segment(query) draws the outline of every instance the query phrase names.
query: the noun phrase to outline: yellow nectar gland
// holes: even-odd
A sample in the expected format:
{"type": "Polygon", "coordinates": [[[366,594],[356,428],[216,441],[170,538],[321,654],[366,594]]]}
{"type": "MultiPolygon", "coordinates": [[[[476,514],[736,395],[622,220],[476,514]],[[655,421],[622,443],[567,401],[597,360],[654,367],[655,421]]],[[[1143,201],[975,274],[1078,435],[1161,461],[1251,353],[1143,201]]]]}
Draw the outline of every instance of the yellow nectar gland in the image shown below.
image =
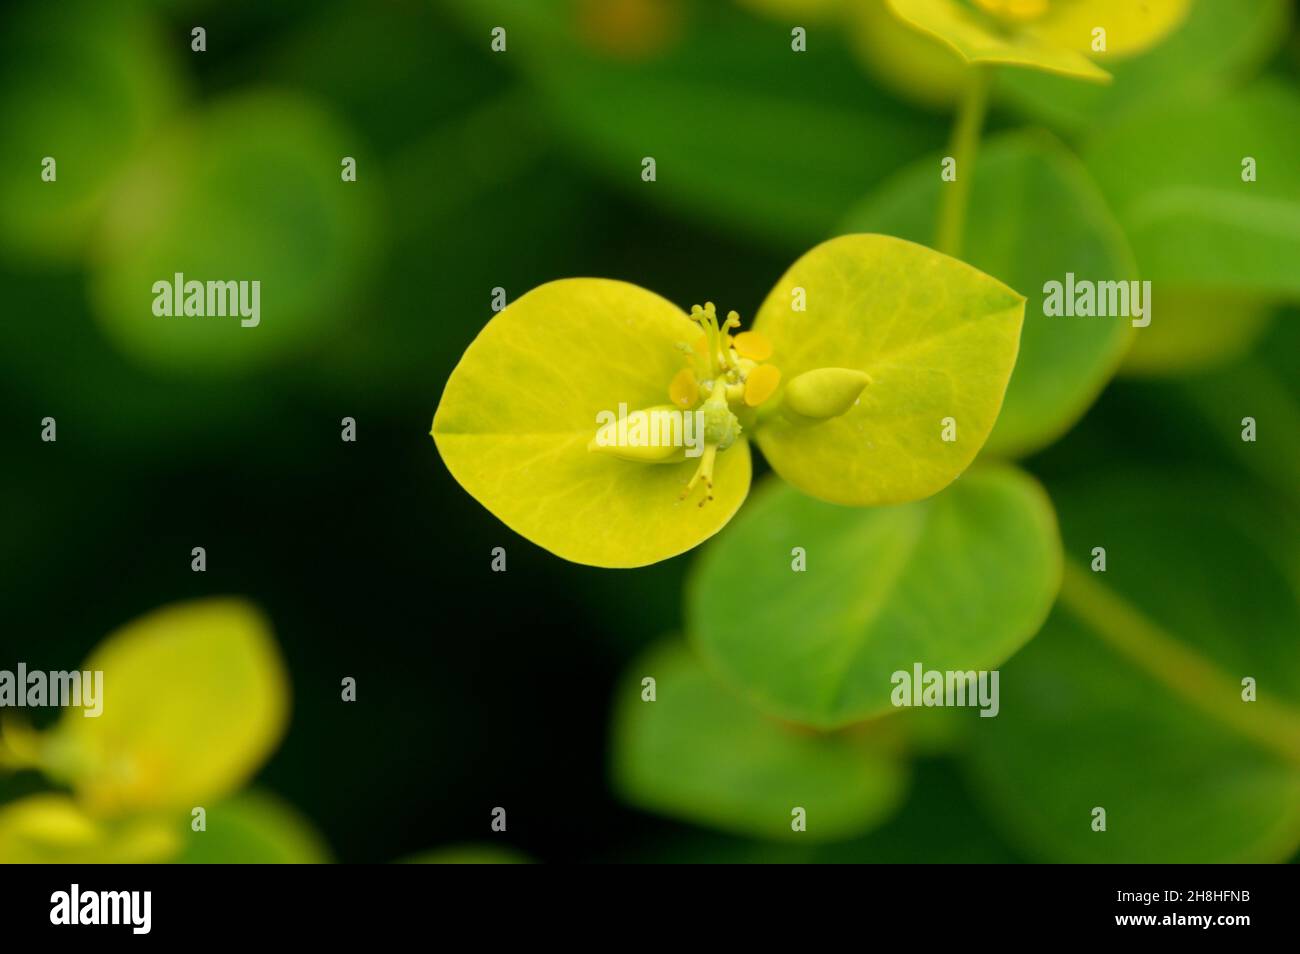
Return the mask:
{"type": "Polygon", "coordinates": [[[771,356],[773,349],[767,338],[755,331],[740,333],[733,337],[729,332],[740,327],[739,315],[733,310],[720,325],[714,304],[708,301],[704,306],[694,305],[690,316],[702,326],[704,337],[693,347],[681,346],[691,358],[693,366],[679,371],[669,386],[669,396],[675,405],[684,409],[692,407],[702,394],[708,394],[701,408],[704,420],[704,449],[696,471],[682,492],[682,499],[687,499],[701,483],[705,491],[700,506],[713,499],[713,473],[717,454],[731,446],[741,434],[741,423],[731,407],[733,402],[745,408],[756,407],[774,394],[780,381],[780,371],[774,366],[760,363],[771,356]]]}

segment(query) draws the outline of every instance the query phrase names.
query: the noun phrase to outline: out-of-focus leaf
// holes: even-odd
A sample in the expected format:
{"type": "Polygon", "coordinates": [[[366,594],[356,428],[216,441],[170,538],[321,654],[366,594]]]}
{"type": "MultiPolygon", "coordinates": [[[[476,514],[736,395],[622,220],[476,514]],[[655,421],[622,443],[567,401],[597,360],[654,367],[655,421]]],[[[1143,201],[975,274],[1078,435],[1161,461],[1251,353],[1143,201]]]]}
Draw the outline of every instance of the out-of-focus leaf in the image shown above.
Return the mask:
{"type": "MultiPolygon", "coordinates": [[[[1145,51],[1159,43],[1184,22],[1193,0],[1085,0],[1048,0],[1043,6],[1043,13],[1029,22],[1026,27],[1043,41],[1082,52],[1109,64],[1113,58],[1131,56],[1145,51]],[[1106,30],[1104,48],[1097,51],[1094,31],[1099,28],[1106,30]]],[[[974,0],[978,5],[996,9],[1018,6],[1019,0],[974,0]]]]}
{"type": "Polygon", "coordinates": [[[82,670],[102,672],[102,712],[97,718],[71,708],[44,741],[42,762],[46,770],[70,783],[91,810],[105,816],[133,811],[178,809],[215,802],[243,785],[274,749],[285,731],[289,705],[287,677],[266,619],[250,605],[236,599],[211,599],[171,605],[145,615],[109,635],[84,664],[82,670]]]}
{"type": "Polygon", "coordinates": [[[68,2],[11,4],[0,37],[0,227],[0,251],[21,259],[72,259],[82,250],[111,185],[133,154],[174,109],[183,89],[174,56],[154,25],[133,5],[76,1],[68,2]],[[43,181],[44,158],[55,159],[56,181],[43,181]]]}
{"type": "Polygon", "coordinates": [[[155,863],[170,860],[179,848],[177,833],[160,818],[131,819],[121,822],[107,822],[91,817],[68,796],[51,793],[30,796],[0,807],[0,864],[41,864],[155,863]]]}
{"type": "Polygon", "coordinates": [[[704,659],[765,711],[801,723],[831,728],[892,711],[893,674],[921,664],[925,670],[979,671],[997,667],[1037,632],[1057,592],[1060,570],[1060,545],[1050,502],[1036,482],[1013,467],[973,469],[946,491],[927,500],[891,508],[845,509],[813,500],[774,480],[757,493],[732,527],[703,553],[687,586],[687,628],[704,659]],[[794,572],[792,553],[797,546],[805,551],[806,571],[794,572]]]}
{"type": "Polygon", "coordinates": [[[342,181],[342,158],[353,156],[364,169],[363,144],[315,102],[293,94],[261,92],[226,100],[185,124],[173,128],[133,165],[111,197],[105,226],[98,239],[92,296],[104,328],[131,357],[163,368],[226,372],[262,365],[295,350],[317,348],[346,310],[367,270],[374,247],[378,178],[359,174],[356,182],[342,181]],[[160,317],[155,312],[155,282],[171,282],[179,272],[187,282],[260,282],[260,315],[256,327],[242,327],[242,315],[194,317],[180,313],[185,301],[173,302],[176,317],[160,317]]]}
{"type": "Polygon", "coordinates": [[[1188,373],[1233,363],[1245,355],[1266,329],[1276,306],[1268,301],[1238,294],[1209,292],[1181,292],[1174,290],[1160,296],[1160,318],[1134,336],[1133,346],[1125,356],[1122,373],[1130,375],[1153,376],[1188,373]]]}
{"type": "Polygon", "coordinates": [[[619,690],[613,726],[615,783],[625,799],[643,808],[728,832],[775,839],[822,841],[851,837],[878,824],[896,808],[902,796],[906,771],[897,758],[873,739],[869,726],[828,735],[768,718],[714,680],[686,648],[674,642],[661,645],[631,666],[619,690]],[[796,807],[806,810],[806,832],[791,829],[796,807]],[[643,701],[644,678],[655,679],[655,701],[643,701]]]}
{"type": "Polygon", "coordinates": [[[1006,23],[974,7],[952,0],[887,0],[893,12],[910,25],[943,41],[971,64],[1011,65],[1060,74],[1080,80],[1105,82],[1109,74],[1077,50],[1077,43],[1063,44],[1050,37],[1043,37],[1027,26],[1006,23]]]}
{"type": "MultiPolygon", "coordinates": [[[[1064,282],[1068,271],[1087,281],[1121,281],[1137,277],[1127,242],[1086,170],[1054,140],[1042,135],[1015,133],[994,138],[980,153],[973,174],[972,195],[962,247],[969,263],[1027,296],[1020,349],[1000,414],[986,445],[991,454],[1025,454],[1057,438],[1083,414],[1115,370],[1133,331],[1127,318],[1069,318],[1045,316],[1043,304],[1045,281],[1064,282]]],[[[921,243],[933,236],[942,189],[952,185],[939,181],[939,157],[920,161],[853,211],[843,225],[848,231],[880,231],[921,243]]]]}
{"type": "Polygon", "coordinates": [[[402,859],[402,863],[415,864],[524,864],[531,863],[531,859],[514,848],[477,843],[451,846],[427,851],[402,859]]]}
{"type": "Polygon", "coordinates": [[[262,791],[250,790],[206,808],[206,831],[194,831],[188,817],[184,820],[183,851],[174,861],[178,863],[205,864],[311,864],[328,863],[331,859],[327,846],[308,820],[285,801],[262,791]]]}
{"type": "Polygon", "coordinates": [[[794,840],[779,843],[740,838],[709,831],[693,830],[656,832],[652,841],[619,853],[617,860],[650,863],[752,864],[863,863],[1000,863],[1020,860],[1010,848],[999,840],[966,790],[965,781],[949,762],[921,761],[916,765],[907,800],[897,814],[867,834],[845,841],[816,844],[794,840]]]}
{"type": "Polygon", "coordinates": [[[810,370],[839,367],[866,372],[870,381],[857,400],[843,415],[812,424],[775,415],[755,436],[772,468],[803,492],[831,502],[861,506],[906,502],[934,494],[952,481],[975,458],[995,423],[1017,354],[1025,302],[1019,293],[971,266],[920,245],[884,235],[844,235],[815,246],[788,269],[762,304],[753,326],[773,342],[773,360],[786,382],[810,370]],[[944,439],[945,420],[954,420],[954,440],[944,439]]]}
{"type": "Polygon", "coordinates": [[[1167,291],[1191,292],[1209,290],[1264,297],[1300,297],[1300,163],[1295,162],[1294,131],[1300,127],[1300,94],[1279,82],[1263,81],[1237,94],[1155,103],[1106,126],[1090,143],[1085,158],[1130,239],[1142,277],[1152,281],[1156,304],[1153,322],[1160,321],[1160,294],[1167,291]],[[1243,159],[1255,159],[1258,181],[1243,181],[1243,159]]]}
{"type": "Polygon", "coordinates": [[[898,96],[930,106],[946,107],[952,104],[971,79],[972,71],[960,54],[933,35],[916,29],[899,18],[889,8],[888,0],[851,0],[846,7],[855,48],[864,67],[898,96]]]}
{"type": "Polygon", "coordinates": [[[1005,99],[1064,130],[1080,132],[1101,127],[1123,113],[1146,106],[1155,100],[1182,92],[1208,93],[1251,75],[1285,40],[1290,12],[1289,0],[1201,0],[1192,4],[1187,19],[1165,40],[1139,57],[1106,62],[1114,81],[1109,85],[1089,84],[1036,71],[1004,70],[998,74],[998,90],[1005,99]]]}
{"type": "Polygon", "coordinates": [[[989,810],[1028,853],[1043,860],[1077,862],[1233,862],[1286,860],[1300,845],[1300,766],[1254,736],[1256,730],[1300,753],[1300,655],[1295,538],[1229,485],[1180,474],[1178,494],[1169,493],[1165,474],[1128,471],[1052,487],[1060,509],[1067,549],[1079,563],[1067,573],[1063,599],[1041,635],[1002,670],[1000,715],[973,727],[969,766],[989,810]],[[1167,638],[1174,641],[1158,680],[1127,657],[1167,638]],[[1087,569],[1093,546],[1106,547],[1105,574],[1087,569]],[[1241,679],[1256,678],[1259,702],[1242,701],[1241,679]],[[1194,700],[1173,691],[1166,681],[1201,687],[1194,700]],[[1106,810],[1106,831],[1093,831],[1093,810],[1106,810]],[[1100,600],[1087,587],[1118,596],[1130,609],[1117,612],[1113,595],[1100,600]],[[1267,710],[1282,704],[1291,712],[1290,723],[1278,718],[1267,710]],[[1070,573],[1080,574],[1085,590],[1071,584],[1070,573]],[[1131,611],[1148,621],[1134,630],[1131,611]],[[1206,661],[1218,672],[1212,679],[1202,672],[1206,661]],[[1245,734],[1233,720],[1244,720],[1252,734],[1245,734]]]}
{"type": "Polygon", "coordinates": [[[723,223],[793,249],[822,238],[851,201],[901,163],[938,147],[947,136],[943,121],[908,110],[868,84],[845,42],[829,29],[814,34],[817,55],[792,52],[789,26],[747,14],[735,5],[714,0],[689,4],[681,39],[655,56],[630,59],[612,56],[582,38],[578,18],[546,4],[519,4],[503,0],[458,0],[455,4],[487,51],[492,27],[506,27],[509,52],[499,55],[503,65],[520,67],[542,95],[562,136],[584,157],[645,201],[716,225],[723,223]],[[656,181],[641,181],[643,158],[656,159],[656,181]]]}

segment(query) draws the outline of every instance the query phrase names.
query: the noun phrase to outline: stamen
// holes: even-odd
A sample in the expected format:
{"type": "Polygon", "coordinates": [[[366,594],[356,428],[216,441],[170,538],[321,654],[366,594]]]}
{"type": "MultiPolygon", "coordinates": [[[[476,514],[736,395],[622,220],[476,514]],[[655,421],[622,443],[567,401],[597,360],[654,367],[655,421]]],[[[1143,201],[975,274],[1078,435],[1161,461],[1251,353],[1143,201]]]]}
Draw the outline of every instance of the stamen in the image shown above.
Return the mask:
{"type": "Polygon", "coordinates": [[[679,499],[686,500],[697,486],[703,479],[706,490],[705,497],[701,500],[699,506],[702,506],[713,499],[713,471],[718,449],[717,444],[706,444],[696,471],[681,494],[679,499]]]}

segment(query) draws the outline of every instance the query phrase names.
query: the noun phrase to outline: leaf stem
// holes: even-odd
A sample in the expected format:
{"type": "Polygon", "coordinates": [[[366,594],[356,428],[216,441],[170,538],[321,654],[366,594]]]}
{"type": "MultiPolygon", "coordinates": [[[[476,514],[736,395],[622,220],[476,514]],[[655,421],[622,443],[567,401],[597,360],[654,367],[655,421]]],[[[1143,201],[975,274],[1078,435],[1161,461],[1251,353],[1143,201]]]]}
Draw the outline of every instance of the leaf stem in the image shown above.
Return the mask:
{"type": "Polygon", "coordinates": [[[987,109],[993,74],[992,68],[984,65],[973,65],[970,70],[970,79],[963,92],[950,145],[950,154],[956,161],[955,180],[943,183],[936,235],[936,248],[945,254],[960,258],[967,210],[977,151],[987,109]]]}
{"type": "Polygon", "coordinates": [[[1245,703],[1240,699],[1240,686],[1211,662],[1157,625],[1121,596],[1097,580],[1092,572],[1067,558],[1060,595],[1062,605],[1112,649],[1200,710],[1295,764],[1300,764],[1300,713],[1289,706],[1266,699],[1245,703]]]}

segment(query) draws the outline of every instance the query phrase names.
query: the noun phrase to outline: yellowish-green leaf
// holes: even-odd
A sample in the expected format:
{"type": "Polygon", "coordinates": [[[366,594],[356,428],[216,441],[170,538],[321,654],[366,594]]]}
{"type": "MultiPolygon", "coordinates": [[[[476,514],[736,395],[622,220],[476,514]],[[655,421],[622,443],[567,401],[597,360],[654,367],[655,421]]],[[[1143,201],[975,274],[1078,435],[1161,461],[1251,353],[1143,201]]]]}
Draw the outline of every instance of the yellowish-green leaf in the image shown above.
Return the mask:
{"type": "Polygon", "coordinates": [[[266,759],[284,734],[289,706],[287,678],[267,621],[257,609],[237,599],[211,599],[171,605],[147,614],[109,635],[82,667],[103,673],[102,713],[97,717],[84,716],[81,709],[70,709],[44,743],[44,765],[50,773],[69,782],[89,809],[99,816],[138,810],[189,809],[215,800],[241,787],[266,759]]]}
{"type": "Polygon", "coordinates": [[[746,497],[750,480],[750,456],[743,439],[717,455],[712,501],[703,506],[680,497],[699,461],[664,464],[639,463],[588,450],[602,414],[662,405],[686,358],[677,346],[701,338],[700,328],[672,303],[635,285],[603,279],[570,279],[547,283],[527,293],[492,319],[469,347],[447,383],[433,423],[432,435],[450,472],[471,495],[516,532],[567,560],[603,567],[634,567],[656,562],[693,548],[725,525],[746,497]]]}
{"type": "Polygon", "coordinates": [[[851,35],[855,50],[864,66],[892,91],[905,98],[929,106],[945,107],[955,102],[972,76],[965,61],[953,48],[930,33],[919,31],[892,13],[887,0],[858,0],[849,7],[851,35]]]}
{"type": "Polygon", "coordinates": [[[1003,21],[953,0],[887,0],[894,13],[917,29],[935,36],[950,46],[969,63],[1016,65],[1101,82],[1109,81],[1109,74],[1073,47],[1059,44],[1054,37],[1036,34],[1028,24],[1011,21],[1003,21]]]}
{"type": "Polygon", "coordinates": [[[812,425],[774,418],[756,436],[764,455],[781,476],[806,493],[830,502],[859,506],[901,503],[930,496],[948,484],[969,465],[987,438],[998,415],[1018,350],[1025,298],[977,269],[917,244],[882,235],[847,235],[824,242],[803,256],[782,277],[760,309],[755,326],[774,342],[773,361],[788,381],[809,370],[830,367],[853,368],[867,373],[869,382],[855,404],[842,416],[812,425]],[[795,310],[802,290],[807,310],[795,310]]]}
{"type": "Polygon", "coordinates": [[[1049,0],[1045,15],[1029,24],[1029,29],[1044,42],[1063,48],[1089,53],[1100,58],[1137,54],[1153,46],[1182,24],[1190,8],[1190,0],[1049,0]],[[1094,29],[1105,29],[1105,51],[1097,51],[1094,47],[1094,29]]]}
{"type": "Polygon", "coordinates": [[[156,817],[133,819],[118,823],[102,821],[91,816],[68,795],[50,793],[30,796],[0,808],[0,864],[70,863],[83,864],[112,863],[155,863],[169,860],[179,849],[180,841],[175,827],[156,817]]]}

